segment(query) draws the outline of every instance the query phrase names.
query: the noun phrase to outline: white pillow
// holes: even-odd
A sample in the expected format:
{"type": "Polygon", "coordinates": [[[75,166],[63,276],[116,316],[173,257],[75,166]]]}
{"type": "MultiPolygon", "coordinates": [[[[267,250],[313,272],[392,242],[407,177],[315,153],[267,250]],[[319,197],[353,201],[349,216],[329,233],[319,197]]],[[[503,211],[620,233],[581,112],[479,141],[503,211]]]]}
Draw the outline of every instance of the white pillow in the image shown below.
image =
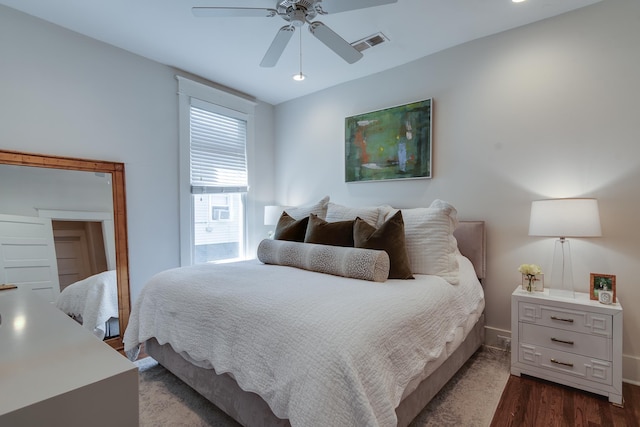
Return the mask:
{"type": "Polygon", "coordinates": [[[327,208],[327,212],[325,220],[328,222],[355,220],[357,216],[372,226],[377,227],[380,215],[380,211],[378,207],[349,207],[329,202],[327,208]]]}
{"type": "MultiPolygon", "coordinates": [[[[455,285],[459,284],[459,264],[456,256],[457,242],[453,234],[458,222],[456,209],[448,203],[441,200],[434,200],[429,208],[402,209],[405,231],[406,245],[412,272],[418,274],[436,275],[442,277],[451,284],[455,285]]],[[[385,219],[396,213],[398,209],[393,209],[386,215],[385,219]]]]}
{"type": "Polygon", "coordinates": [[[376,226],[376,228],[380,228],[385,221],[393,216],[397,211],[397,209],[394,209],[392,206],[388,205],[380,205],[382,206],[378,206],[379,214],[378,222],[376,226]]]}
{"type": "Polygon", "coordinates": [[[308,216],[312,213],[318,216],[319,218],[324,219],[326,218],[327,210],[327,206],[329,202],[329,196],[326,196],[318,202],[314,204],[310,205],[306,205],[294,207],[288,207],[284,209],[287,214],[296,220],[302,219],[308,216]]]}

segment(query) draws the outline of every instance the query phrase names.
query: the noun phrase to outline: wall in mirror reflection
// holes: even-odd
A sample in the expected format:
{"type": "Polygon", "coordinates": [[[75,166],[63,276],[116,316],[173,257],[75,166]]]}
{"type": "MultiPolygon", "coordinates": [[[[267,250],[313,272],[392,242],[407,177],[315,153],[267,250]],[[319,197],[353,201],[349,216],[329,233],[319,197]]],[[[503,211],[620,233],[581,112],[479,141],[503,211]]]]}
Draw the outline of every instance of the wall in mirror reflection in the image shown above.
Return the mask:
{"type": "Polygon", "coordinates": [[[117,335],[117,285],[115,275],[115,239],[113,219],[113,195],[111,174],[46,168],[6,165],[0,165],[0,283],[15,283],[21,290],[30,290],[57,305],[101,338],[117,335]]]}

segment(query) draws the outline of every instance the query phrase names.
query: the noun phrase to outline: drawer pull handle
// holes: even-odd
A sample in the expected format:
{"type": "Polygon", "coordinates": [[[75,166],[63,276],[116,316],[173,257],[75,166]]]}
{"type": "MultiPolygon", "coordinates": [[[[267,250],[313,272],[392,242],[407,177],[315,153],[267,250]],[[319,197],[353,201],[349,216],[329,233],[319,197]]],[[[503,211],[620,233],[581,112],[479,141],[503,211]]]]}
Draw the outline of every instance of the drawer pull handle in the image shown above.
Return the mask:
{"type": "Polygon", "coordinates": [[[574,343],[573,341],[563,340],[552,337],[551,340],[551,341],[555,342],[560,343],[571,345],[574,345],[574,343]]]}
{"type": "Polygon", "coordinates": [[[570,363],[558,361],[552,358],[550,361],[555,364],[563,365],[564,366],[573,367],[573,363],[570,363]]]}
{"type": "Polygon", "coordinates": [[[554,320],[565,322],[572,323],[574,322],[574,319],[560,318],[555,316],[551,316],[551,319],[554,320]]]}

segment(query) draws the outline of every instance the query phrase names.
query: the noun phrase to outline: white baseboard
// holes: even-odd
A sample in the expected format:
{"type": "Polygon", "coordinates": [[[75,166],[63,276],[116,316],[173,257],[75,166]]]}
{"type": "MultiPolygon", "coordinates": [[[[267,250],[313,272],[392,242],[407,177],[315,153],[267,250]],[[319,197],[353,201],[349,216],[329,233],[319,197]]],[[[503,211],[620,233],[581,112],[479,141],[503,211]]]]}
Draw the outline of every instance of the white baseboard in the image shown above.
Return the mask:
{"type": "Polygon", "coordinates": [[[635,385],[640,386],[640,357],[637,357],[623,354],[622,359],[623,367],[622,371],[623,375],[623,381],[635,385]]]}
{"type": "MultiPolygon", "coordinates": [[[[485,345],[491,347],[499,348],[505,350],[510,350],[511,338],[511,332],[508,330],[504,330],[487,326],[485,326],[485,345]]],[[[623,381],[632,384],[640,386],[640,357],[623,354],[622,367],[623,381]]]]}
{"type": "Polygon", "coordinates": [[[485,345],[491,347],[499,348],[505,350],[510,350],[511,338],[511,332],[507,330],[504,330],[491,327],[485,326],[485,345]]]}

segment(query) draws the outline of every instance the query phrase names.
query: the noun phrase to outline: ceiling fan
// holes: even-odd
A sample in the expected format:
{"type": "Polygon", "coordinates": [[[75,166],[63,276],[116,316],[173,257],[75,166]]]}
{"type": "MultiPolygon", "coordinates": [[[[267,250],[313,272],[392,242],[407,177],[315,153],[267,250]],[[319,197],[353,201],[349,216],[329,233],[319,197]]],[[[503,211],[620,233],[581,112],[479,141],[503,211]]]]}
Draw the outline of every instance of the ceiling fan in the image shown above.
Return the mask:
{"type": "Polygon", "coordinates": [[[363,57],[362,53],[355,48],[322,22],[312,20],[318,15],[324,15],[395,3],[398,0],[276,0],[275,8],[225,7],[192,7],[192,14],[197,17],[271,17],[278,16],[289,23],[279,30],[259,65],[263,67],[271,67],[275,66],[297,27],[301,27],[306,23],[311,33],[320,41],[351,65],[363,57]]]}

